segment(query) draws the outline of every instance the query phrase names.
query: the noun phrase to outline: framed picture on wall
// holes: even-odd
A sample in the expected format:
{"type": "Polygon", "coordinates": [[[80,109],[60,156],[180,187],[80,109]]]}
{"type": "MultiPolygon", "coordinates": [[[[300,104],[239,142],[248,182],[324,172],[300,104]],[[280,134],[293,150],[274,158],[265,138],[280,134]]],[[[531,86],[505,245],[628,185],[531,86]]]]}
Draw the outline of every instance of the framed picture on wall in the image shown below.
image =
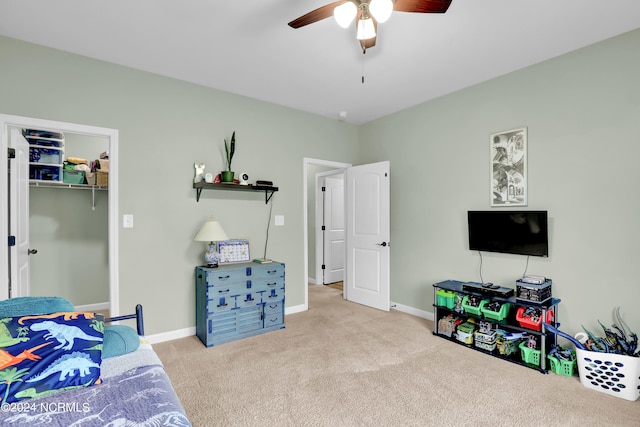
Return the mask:
{"type": "Polygon", "coordinates": [[[491,207],[508,206],[527,206],[527,127],[490,134],[490,143],[491,169],[490,173],[491,201],[491,207]]]}

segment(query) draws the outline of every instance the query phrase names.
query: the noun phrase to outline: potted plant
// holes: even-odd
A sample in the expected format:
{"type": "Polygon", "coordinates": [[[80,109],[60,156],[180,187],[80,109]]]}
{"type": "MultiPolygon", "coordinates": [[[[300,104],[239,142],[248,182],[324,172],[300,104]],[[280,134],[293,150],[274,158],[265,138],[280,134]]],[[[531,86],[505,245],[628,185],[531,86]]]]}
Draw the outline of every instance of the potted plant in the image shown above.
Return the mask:
{"type": "Polygon", "coordinates": [[[235,151],[235,131],[234,131],[231,138],[230,142],[227,142],[226,138],[224,139],[227,168],[226,171],[221,172],[221,182],[234,182],[234,173],[231,169],[231,165],[232,161],[235,151]]]}

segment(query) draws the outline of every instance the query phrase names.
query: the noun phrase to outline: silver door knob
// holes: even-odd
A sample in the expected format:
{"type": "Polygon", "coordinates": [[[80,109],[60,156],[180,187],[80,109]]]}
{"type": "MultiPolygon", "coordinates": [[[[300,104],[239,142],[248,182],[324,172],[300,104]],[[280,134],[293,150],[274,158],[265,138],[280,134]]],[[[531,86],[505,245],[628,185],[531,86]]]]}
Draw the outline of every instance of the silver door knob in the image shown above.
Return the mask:
{"type": "Polygon", "coordinates": [[[37,252],[37,249],[28,249],[27,253],[28,255],[37,254],[38,250],[37,252]]]}
{"type": "Polygon", "coordinates": [[[383,243],[379,243],[376,245],[380,246],[385,247],[387,246],[387,242],[381,242],[383,243]]]}

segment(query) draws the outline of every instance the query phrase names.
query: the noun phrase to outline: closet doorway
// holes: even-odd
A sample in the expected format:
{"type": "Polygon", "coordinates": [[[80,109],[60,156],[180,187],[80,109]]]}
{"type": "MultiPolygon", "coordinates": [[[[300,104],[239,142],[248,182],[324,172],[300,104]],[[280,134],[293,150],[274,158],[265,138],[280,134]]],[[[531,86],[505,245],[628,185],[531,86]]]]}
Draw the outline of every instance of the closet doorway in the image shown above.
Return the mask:
{"type": "MultiPolygon", "coordinates": [[[[0,115],[0,152],[8,158],[10,149],[17,151],[18,141],[22,129],[38,129],[64,133],[75,153],[65,152],[67,156],[80,155],[87,152],[77,148],[85,140],[86,146],[105,147],[109,154],[109,179],[108,190],[95,197],[95,190],[90,189],[74,190],[62,188],[46,188],[30,187],[27,180],[19,178],[15,172],[18,168],[13,166],[14,171],[11,181],[7,180],[8,185],[0,187],[0,197],[3,201],[4,208],[0,210],[0,239],[11,242],[12,238],[20,242],[27,240],[27,245],[0,246],[0,258],[8,268],[1,269],[8,272],[0,277],[0,299],[31,294],[29,290],[29,268],[25,268],[28,274],[20,273],[20,265],[29,265],[28,249],[32,249],[28,243],[30,221],[35,230],[47,230],[49,220],[46,215],[37,215],[29,220],[29,206],[32,205],[34,212],[45,212],[47,208],[39,205],[39,201],[44,200],[38,192],[55,192],[61,205],[50,207],[57,211],[66,210],[67,214],[78,214],[78,219],[82,219],[82,213],[68,210],[63,201],[80,197],[86,200],[85,207],[90,213],[97,202],[106,201],[107,206],[102,203],[101,210],[107,208],[107,212],[102,214],[106,220],[107,226],[102,225],[104,236],[105,228],[108,241],[106,254],[108,266],[108,301],[101,301],[97,306],[73,302],[83,309],[103,309],[105,302],[111,316],[119,316],[118,214],[118,131],[114,129],[102,128],[77,124],[6,115],[0,115]],[[33,197],[32,203],[28,203],[30,192],[33,197]],[[77,192],[86,193],[79,196],[77,192]],[[69,192],[77,193],[72,196],[69,192]]],[[[34,271],[33,277],[40,282],[34,290],[42,288],[42,281],[49,275],[65,276],[70,277],[76,273],[73,283],[89,283],[96,278],[78,268],[76,272],[68,267],[61,268],[48,268],[49,272],[34,271]]],[[[39,240],[38,244],[51,251],[56,247],[50,236],[39,240]]],[[[0,164],[0,176],[9,177],[9,161],[2,160],[0,164]]],[[[12,165],[19,160],[25,162],[17,158],[10,161],[12,165]]],[[[104,276],[106,271],[99,271],[95,273],[104,276]]],[[[48,294],[55,295],[55,288],[48,294]]],[[[51,200],[51,193],[45,199],[51,200]]],[[[74,234],[67,232],[67,237],[74,234]]]]}

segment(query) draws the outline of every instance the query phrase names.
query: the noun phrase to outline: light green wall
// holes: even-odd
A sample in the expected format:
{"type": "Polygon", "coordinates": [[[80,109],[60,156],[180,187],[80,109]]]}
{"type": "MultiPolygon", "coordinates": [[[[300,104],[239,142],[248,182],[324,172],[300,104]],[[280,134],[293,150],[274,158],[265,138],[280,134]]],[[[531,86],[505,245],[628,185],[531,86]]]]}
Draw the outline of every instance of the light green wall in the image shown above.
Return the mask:
{"type": "MultiPolygon", "coordinates": [[[[629,325],[640,327],[640,312],[636,309],[640,288],[635,282],[635,266],[640,250],[640,195],[638,191],[640,147],[635,123],[640,115],[640,34],[639,30],[437,99],[359,127],[182,82],[0,37],[0,112],[120,129],[120,212],[135,214],[135,229],[120,229],[120,276],[122,308],[143,302],[149,335],[194,326],[193,266],[198,263],[203,246],[191,240],[201,223],[213,213],[232,237],[248,237],[254,247],[263,248],[268,208],[256,194],[205,192],[199,204],[191,187],[193,161],[204,161],[213,172],[224,167],[220,151],[223,139],[237,130],[238,148],[233,168],[257,178],[271,179],[281,188],[274,198],[274,214],[285,215],[285,227],[271,227],[268,256],[287,263],[287,307],[303,304],[306,279],[303,272],[302,223],[303,156],[360,164],[382,160],[391,160],[392,235],[391,300],[401,304],[432,312],[432,283],[445,279],[478,280],[479,256],[467,249],[466,210],[489,209],[489,134],[519,126],[528,126],[528,209],[547,209],[550,215],[550,258],[530,258],[528,272],[553,278],[555,295],[563,299],[559,316],[564,329],[576,333],[581,323],[595,328],[596,318],[610,323],[612,308],[622,304],[629,325]]],[[[525,270],[526,257],[484,253],[483,276],[485,280],[510,286],[525,270]]]]}
{"type": "Polygon", "coordinates": [[[119,214],[133,214],[135,228],[120,230],[120,306],[122,312],[131,312],[136,303],[144,304],[146,332],[151,335],[195,326],[195,300],[194,267],[201,263],[204,244],[192,241],[200,225],[213,214],[221,222],[229,237],[249,238],[253,253],[263,252],[268,210],[262,194],[204,191],[198,204],[192,186],[194,161],[206,163],[208,171],[217,172],[224,168],[222,153],[223,139],[236,130],[237,148],[232,167],[238,172],[247,172],[252,179],[271,179],[280,190],[273,198],[273,214],[285,215],[285,226],[276,227],[271,223],[268,257],[286,263],[287,308],[304,304],[305,286],[303,248],[303,157],[335,161],[356,162],[358,129],[352,125],[267,103],[7,38],[0,37],[0,113],[119,129],[119,214]]]}
{"type": "MultiPolygon", "coordinates": [[[[432,312],[432,283],[447,279],[479,281],[479,253],[467,250],[466,210],[490,209],[489,188],[489,134],[521,126],[528,126],[528,209],[548,209],[550,222],[550,258],[530,257],[528,272],[553,278],[553,294],[562,299],[560,318],[564,329],[575,333],[583,323],[597,330],[596,318],[610,325],[612,309],[622,305],[628,323],[640,330],[640,310],[636,309],[640,296],[636,267],[640,253],[640,167],[640,143],[637,125],[640,111],[640,30],[618,37],[472,87],[361,126],[361,163],[391,160],[391,241],[391,300],[432,312]]],[[[526,256],[483,254],[483,280],[512,287],[525,270],[526,256]]]]}

